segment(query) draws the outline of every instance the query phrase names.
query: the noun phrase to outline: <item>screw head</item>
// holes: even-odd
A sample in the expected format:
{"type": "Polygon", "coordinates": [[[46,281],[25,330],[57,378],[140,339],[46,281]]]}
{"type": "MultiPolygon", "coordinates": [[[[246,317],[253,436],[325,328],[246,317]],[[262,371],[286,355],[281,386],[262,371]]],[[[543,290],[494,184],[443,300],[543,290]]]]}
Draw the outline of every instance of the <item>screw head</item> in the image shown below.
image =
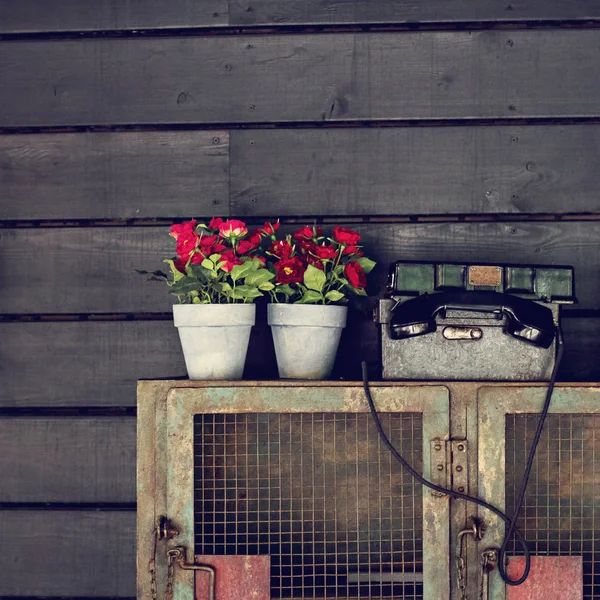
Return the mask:
{"type": "Polygon", "coordinates": [[[457,473],[458,472],[462,472],[463,471],[463,467],[460,465],[459,464],[456,468],[457,473]]]}
{"type": "Polygon", "coordinates": [[[436,466],[438,471],[443,471],[444,469],[444,465],[440,464],[436,466]]]}

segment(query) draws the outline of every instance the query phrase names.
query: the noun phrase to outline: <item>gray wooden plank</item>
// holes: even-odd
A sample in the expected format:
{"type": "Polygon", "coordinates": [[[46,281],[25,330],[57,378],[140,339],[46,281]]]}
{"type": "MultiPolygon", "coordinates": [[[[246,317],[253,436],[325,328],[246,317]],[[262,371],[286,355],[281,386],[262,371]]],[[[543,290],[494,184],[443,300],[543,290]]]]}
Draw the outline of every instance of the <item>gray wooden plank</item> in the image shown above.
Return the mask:
{"type": "Polygon", "coordinates": [[[229,176],[228,171],[228,134],[223,132],[191,131],[169,132],[118,132],[15,135],[0,136],[0,187],[2,191],[0,219],[63,219],[188,217],[199,214],[211,215],[217,212],[224,214],[228,211],[229,176]]]}
{"type": "Polygon", "coordinates": [[[203,0],[199,2],[187,0],[94,0],[94,2],[82,2],[78,0],[24,0],[17,2],[10,0],[0,0],[0,34],[13,33],[82,31],[99,30],[127,30],[148,28],[157,29],[180,27],[200,27],[228,25],[228,0],[203,0]]]}
{"type": "MultiPolygon", "coordinates": [[[[172,303],[162,282],[149,281],[135,272],[134,268],[159,269],[162,259],[173,255],[173,240],[168,235],[168,227],[92,228],[0,229],[0,280],[9,283],[0,287],[0,313],[33,313],[142,312],[169,311],[172,303]]],[[[381,224],[362,224],[353,226],[363,234],[366,252],[380,264],[374,274],[375,280],[383,283],[387,275],[387,263],[398,259],[553,264],[573,264],[576,270],[577,292],[581,309],[600,308],[600,221],[540,221],[536,222],[472,222],[381,224]]]]}
{"type": "Polygon", "coordinates": [[[284,216],[341,214],[345,215],[511,213],[564,213],[600,211],[600,174],[597,149],[600,145],[600,125],[573,125],[567,126],[506,127],[360,128],[253,130],[231,131],[231,214],[246,216],[273,214],[284,216]]]}
{"type": "Polygon", "coordinates": [[[87,125],[93,124],[329,121],[360,119],[415,119],[594,116],[600,114],[596,67],[600,59],[600,30],[558,30],[479,31],[313,35],[197,37],[183,38],[90,39],[71,41],[36,41],[0,43],[0,126],[87,125]]]}
{"type": "MultiPolygon", "coordinates": [[[[135,419],[131,417],[74,418],[0,418],[0,502],[116,503],[131,503],[136,501],[135,469],[136,444],[135,419]]],[[[21,377],[22,373],[16,370],[13,375],[21,377]]]]}
{"type": "Polygon", "coordinates": [[[230,25],[332,24],[339,23],[350,24],[440,22],[540,20],[582,20],[600,17],[600,8],[597,3],[586,0],[563,2],[559,0],[511,0],[510,4],[492,0],[481,0],[477,2],[466,2],[459,0],[398,1],[394,0],[361,1],[351,0],[265,0],[230,0],[230,25]]]}
{"type": "Polygon", "coordinates": [[[177,332],[171,321],[74,322],[0,323],[0,337],[3,341],[0,347],[0,406],[7,407],[46,406],[135,406],[136,400],[135,386],[137,379],[175,378],[187,375],[177,332]]]}
{"type": "Polygon", "coordinates": [[[136,592],[135,583],[135,524],[136,516],[134,512],[38,511],[12,511],[0,511],[0,539],[4,540],[0,547],[0,596],[52,597],[134,597],[136,592]]]}

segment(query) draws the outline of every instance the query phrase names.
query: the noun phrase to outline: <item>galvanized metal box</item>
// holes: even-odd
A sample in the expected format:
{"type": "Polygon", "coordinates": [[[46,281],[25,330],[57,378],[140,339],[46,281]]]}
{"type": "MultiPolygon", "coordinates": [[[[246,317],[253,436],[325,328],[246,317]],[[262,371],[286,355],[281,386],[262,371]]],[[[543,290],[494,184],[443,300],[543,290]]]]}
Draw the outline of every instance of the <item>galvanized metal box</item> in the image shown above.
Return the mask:
{"type": "Polygon", "coordinates": [[[387,296],[379,301],[375,319],[380,326],[382,373],[384,379],[434,380],[543,381],[550,378],[556,359],[555,328],[559,323],[561,305],[575,303],[573,273],[572,267],[505,265],[476,265],[453,263],[431,263],[397,262],[392,265],[387,296]],[[394,318],[410,306],[418,310],[426,303],[432,307],[430,319],[407,318],[399,338],[394,318]],[[529,327],[529,322],[546,323],[545,330],[540,333],[541,325],[529,327]]]}

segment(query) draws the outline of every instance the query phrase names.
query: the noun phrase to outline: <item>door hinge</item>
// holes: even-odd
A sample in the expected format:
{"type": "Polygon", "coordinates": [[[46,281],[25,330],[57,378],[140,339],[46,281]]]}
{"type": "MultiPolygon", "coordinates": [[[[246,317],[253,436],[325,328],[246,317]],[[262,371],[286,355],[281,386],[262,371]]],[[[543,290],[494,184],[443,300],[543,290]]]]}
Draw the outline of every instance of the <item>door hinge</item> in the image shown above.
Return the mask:
{"type": "MultiPolygon", "coordinates": [[[[468,445],[467,440],[446,440],[435,438],[430,441],[431,481],[436,484],[447,489],[467,494],[469,493],[468,467],[467,453],[468,445]]],[[[443,496],[444,494],[434,491],[433,494],[437,496],[443,496]]]]}

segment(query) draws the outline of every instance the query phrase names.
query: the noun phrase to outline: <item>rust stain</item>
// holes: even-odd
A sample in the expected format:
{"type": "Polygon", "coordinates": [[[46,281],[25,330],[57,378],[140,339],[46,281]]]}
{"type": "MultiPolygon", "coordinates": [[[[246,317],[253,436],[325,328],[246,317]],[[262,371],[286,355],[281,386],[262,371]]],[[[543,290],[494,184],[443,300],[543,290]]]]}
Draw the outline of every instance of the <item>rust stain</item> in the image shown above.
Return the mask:
{"type": "MultiPolygon", "coordinates": [[[[508,588],[507,600],[583,600],[583,569],[581,556],[531,556],[531,573],[522,585],[508,588]]],[[[512,579],[518,578],[523,572],[525,561],[524,557],[511,557],[508,568],[508,576],[512,579]]]]}
{"type": "MultiPolygon", "coordinates": [[[[270,600],[270,556],[262,556],[233,555],[225,556],[205,556],[195,556],[196,563],[213,567],[215,571],[215,593],[214,600],[270,600]]],[[[207,573],[198,572],[195,581],[195,600],[205,600],[209,598],[209,577],[207,573]]]]}

